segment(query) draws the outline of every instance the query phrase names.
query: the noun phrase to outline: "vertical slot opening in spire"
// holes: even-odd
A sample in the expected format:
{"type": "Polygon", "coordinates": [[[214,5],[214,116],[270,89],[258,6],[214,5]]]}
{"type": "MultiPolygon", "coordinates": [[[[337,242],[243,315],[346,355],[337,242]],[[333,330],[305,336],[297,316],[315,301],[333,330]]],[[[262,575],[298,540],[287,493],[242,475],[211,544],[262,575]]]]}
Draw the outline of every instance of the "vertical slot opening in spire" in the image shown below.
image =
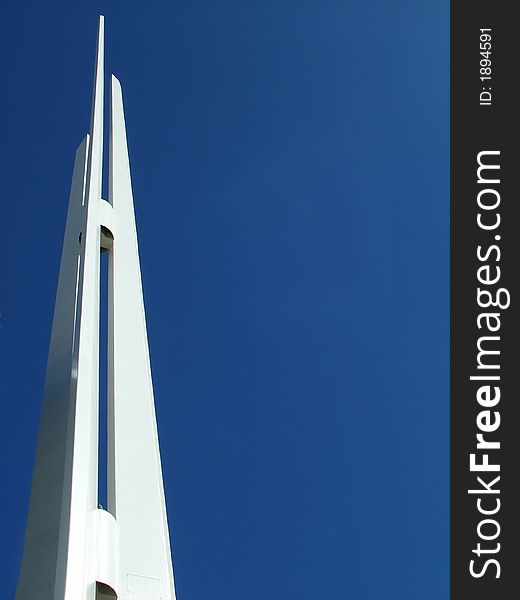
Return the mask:
{"type": "Polygon", "coordinates": [[[107,397],[108,383],[108,369],[107,365],[108,357],[108,290],[109,252],[102,248],[100,259],[100,309],[99,366],[99,407],[98,464],[98,504],[107,511],[108,509],[107,486],[107,459],[108,437],[107,413],[108,407],[107,397]]]}

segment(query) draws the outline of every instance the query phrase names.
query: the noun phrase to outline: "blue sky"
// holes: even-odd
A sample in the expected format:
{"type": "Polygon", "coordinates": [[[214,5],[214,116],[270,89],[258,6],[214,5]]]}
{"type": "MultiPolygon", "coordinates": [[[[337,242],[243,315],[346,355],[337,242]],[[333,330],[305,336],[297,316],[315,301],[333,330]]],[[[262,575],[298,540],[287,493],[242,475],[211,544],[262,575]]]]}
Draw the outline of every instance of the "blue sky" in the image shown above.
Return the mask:
{"type": "Polygon", "coordinates": [[[0,44],[3,67],[1,160],[0,371],[0,465],[2,472],[0,560],[7,597],[13,597],[21,553],[61,245],[75,149],[88,129],[98,13],[106,16],[106,69],[122,79],[159,429],[179,600],[448,599],[449,553],[449,286],[449,2],[197,0],[170,2],[11,3],[2,10],[0,44]]]}

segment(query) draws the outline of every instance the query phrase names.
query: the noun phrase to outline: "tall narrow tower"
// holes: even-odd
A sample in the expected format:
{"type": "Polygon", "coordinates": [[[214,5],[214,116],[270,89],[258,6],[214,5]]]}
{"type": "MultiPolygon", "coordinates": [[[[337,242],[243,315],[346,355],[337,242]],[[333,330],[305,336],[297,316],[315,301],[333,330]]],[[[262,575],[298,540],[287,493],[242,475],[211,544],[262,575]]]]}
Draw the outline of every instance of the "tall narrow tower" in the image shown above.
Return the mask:
{"type": "Polygon", "coordinates": [[[101,198],[103,141],[104,49],[104,20],[100,16],[90,135],[86,135],[76,152],[55,307],[25,543],[16,600],[174,600],[175,594],[153,395],[121,88],[119,81],[112,75],[108,201],[101,198]],[[98,507],[98,487],[100,255],[108,252],[107,451],[107,510],[98,507]]]}

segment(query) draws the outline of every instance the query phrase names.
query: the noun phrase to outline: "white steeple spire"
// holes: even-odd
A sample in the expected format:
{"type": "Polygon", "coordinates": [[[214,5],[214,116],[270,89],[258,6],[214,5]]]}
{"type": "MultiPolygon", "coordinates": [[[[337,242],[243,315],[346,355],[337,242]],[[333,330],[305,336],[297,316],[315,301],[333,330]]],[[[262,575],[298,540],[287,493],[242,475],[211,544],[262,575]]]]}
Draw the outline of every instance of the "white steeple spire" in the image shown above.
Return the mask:
{"type": "Polygon", "coordinates": [[[25,544],[16,600],[111,600],[175,600],[175,593],[150,366],[121,88],[119,81],[112,75],[109,180],[109,200],[101,199],[103,145],[104,19],[100,16],[90,134],[85,137],[76,154],[60,268],[25,544]],[[109,253],[108,307],[107,473],[108,511],[98,507],[99,349],[100,275],[100,252],[109,253]]]}

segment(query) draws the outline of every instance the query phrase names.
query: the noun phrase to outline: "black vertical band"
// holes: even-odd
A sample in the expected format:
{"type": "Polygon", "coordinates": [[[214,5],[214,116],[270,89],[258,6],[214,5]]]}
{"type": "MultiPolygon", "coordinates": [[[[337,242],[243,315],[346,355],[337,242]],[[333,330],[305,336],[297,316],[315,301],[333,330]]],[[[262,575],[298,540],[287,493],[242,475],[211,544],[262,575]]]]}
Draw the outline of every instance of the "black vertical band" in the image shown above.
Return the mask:
{"type": "Polygon", "coordinates": [[[518,85],[520,70],[520,36],[513,3],[472,0],[453,0],[451,8],[451,600],[509,600],[520,595],[520,388],[519,280],[520,276],[520,187],[520,153],[518,85]]]}

